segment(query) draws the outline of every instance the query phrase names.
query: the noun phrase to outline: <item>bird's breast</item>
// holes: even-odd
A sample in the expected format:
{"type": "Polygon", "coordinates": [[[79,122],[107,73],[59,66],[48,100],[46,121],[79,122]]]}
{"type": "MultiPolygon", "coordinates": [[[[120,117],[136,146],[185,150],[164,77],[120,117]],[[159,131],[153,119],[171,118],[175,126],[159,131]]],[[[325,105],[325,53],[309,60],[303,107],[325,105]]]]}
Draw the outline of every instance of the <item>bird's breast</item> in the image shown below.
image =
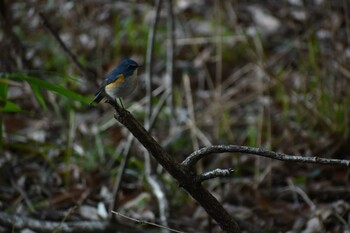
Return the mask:
{"type": "Polygon", "coordinates": [[[125,97],[131,94],[135,89],[137,85],[137,72],[134,72],[134,74],[130,76],[126,77],[123,76],[118,78],[116,81],[112,82],[105,87],[105,91],[110,97],[115,98],[125,97]]]}

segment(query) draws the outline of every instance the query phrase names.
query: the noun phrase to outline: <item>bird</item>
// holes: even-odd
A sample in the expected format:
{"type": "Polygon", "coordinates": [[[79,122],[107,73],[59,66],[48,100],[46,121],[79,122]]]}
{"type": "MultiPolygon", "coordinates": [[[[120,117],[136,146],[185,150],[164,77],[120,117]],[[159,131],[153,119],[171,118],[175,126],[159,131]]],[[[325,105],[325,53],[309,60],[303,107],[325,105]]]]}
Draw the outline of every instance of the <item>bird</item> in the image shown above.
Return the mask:
{"type": "Polygon", "coordinates": [[[121,98],[125,97],[129,95],[136,89],[138,81],[137,74],[137,69],[142,66],[138,64],[138,63],[131,59],[126,59],[121,61],[119,65],[108,74],[96,93],[94,99],[91,101],[90,106],[94,103],[98,104],[102,100],[105,98],[109,98],[115,101],[118,98],[123,109],[124,107],[122,103],[121,98]]]}

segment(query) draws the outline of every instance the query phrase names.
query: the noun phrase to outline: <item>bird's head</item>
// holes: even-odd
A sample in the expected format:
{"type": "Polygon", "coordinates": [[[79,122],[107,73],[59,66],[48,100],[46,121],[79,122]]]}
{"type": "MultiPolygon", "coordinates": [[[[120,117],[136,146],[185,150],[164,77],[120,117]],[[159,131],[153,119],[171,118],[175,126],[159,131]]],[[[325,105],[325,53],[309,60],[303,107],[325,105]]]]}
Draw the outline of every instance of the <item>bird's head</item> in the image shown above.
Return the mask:
{"type": "Polygon", "coordinates": [[[140,67],[140,65],[133,60],[131,59],[126,59],[122,61],[117,68],[119,70],[125,75],[127,76],[131,76],[136,69],[140,67]]]}

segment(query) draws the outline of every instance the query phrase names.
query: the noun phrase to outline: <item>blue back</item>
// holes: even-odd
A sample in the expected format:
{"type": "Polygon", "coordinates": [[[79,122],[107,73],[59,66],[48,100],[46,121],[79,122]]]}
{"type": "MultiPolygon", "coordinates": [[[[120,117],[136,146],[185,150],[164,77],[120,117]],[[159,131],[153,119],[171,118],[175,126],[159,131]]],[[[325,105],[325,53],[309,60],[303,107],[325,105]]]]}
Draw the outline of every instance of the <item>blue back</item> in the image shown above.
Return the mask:
{"type": "Polygon", "coordinates": [[[125,78],[132,75],[133,73],[139,66],[136,62],[130,59],[125,59],[114,69],[107,75],[107,84],[112,82],[116,80],[117,79],[119,75],[123,74],[125,78]]]}

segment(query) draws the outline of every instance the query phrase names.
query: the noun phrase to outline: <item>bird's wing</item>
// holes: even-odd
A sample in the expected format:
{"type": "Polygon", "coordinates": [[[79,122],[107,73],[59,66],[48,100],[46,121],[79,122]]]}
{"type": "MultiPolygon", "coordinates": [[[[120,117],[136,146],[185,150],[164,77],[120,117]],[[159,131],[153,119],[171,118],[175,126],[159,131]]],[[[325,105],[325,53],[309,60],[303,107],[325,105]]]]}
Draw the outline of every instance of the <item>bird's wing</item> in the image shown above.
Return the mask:
{"type": "Polygon", "coordinates": [[[104,97],[101,91],[98,91],[95,95],[94,99],[93,99],[89,105],[92,105],[94,103],[99,103],[104,97]]]}
{"type": "Polygon", "coordinates": [[[111,80],[107,80],[107,82],[105,86],[106,89],[109,89],[114,88],[121,84],[123,81],[124,83],[125,77],[123,74],[121,74],[119,75],[115,78],[111,80]]]}
{"type": "Polygon", "coordinates": [[[94,103],[99,103],[104,97],[104,92],[105,88],[112,88],[118,85],[124,81],[124,79],[125,79],[123,74],[121,74],[114,76],[110,75],[103,81],[95,95],[95,97],[90,104],[94,103]]]}

